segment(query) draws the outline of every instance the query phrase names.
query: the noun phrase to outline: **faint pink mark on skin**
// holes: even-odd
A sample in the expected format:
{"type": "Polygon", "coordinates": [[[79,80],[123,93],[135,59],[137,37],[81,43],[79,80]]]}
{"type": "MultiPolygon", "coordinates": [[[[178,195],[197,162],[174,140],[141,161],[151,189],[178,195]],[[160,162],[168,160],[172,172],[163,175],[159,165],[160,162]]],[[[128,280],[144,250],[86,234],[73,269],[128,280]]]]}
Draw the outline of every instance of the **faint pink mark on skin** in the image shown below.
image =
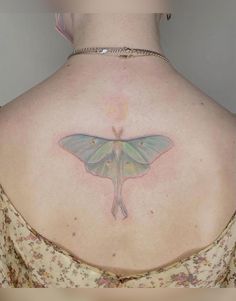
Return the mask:
{"type": "Polygon", "coordinates": [[[129,112],[129,107],[128,102],[125,97],[119,96],[111,96],[107,101],[105,105],[105,112],[107,117],[113,121],[120,122],[126,120],[128,116],[129,112]]]}

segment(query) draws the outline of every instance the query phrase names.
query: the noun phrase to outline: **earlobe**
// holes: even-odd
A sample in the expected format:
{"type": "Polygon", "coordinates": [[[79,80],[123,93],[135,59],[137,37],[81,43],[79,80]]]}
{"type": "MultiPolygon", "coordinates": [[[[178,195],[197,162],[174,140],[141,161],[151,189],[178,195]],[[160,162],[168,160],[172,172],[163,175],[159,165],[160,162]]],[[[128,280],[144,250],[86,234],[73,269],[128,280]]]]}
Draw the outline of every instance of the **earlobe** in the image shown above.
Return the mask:
{"type": "Polygon", "coordinates": [[[61,35],[72,43],[73,43],[73,39],[72,30],[72,17],[71,20],[71,28],[66,24],[64,14],[58,13],[55,14],[56,21],[56,25],[55,27],[56,29],[61,35]]]}

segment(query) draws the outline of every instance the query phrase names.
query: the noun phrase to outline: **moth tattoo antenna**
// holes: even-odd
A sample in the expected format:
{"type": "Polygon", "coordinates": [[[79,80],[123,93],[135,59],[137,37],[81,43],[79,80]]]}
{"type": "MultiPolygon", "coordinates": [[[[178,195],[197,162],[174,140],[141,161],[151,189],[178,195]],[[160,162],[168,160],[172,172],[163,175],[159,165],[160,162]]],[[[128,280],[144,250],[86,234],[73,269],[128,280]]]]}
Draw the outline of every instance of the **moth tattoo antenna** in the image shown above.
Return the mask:
{"type": "Polygon", "coordinates": [[[159,157],[173,147],[173,143],[170,138],[160,135],[155,135],[125,140],[120,138],[123,134],[123,129],[117,131],[113,126],[112,130],[114,134],[115,140],[82,134],[75,134],[62,138],[59,142],[60,146],[81,160],[84,164],[87,171],[88,172],[93,175],[109,179],[113,182],[114,188],[114,198],[111,212],[116,220],[118,216],[119,211],[125,220],[128,216],[128,211],[125,205],[122,193],[123,185],[126,180],[143,176],[149,171],[152,163],[159,157]]]}
{"type": "Polygon", "coordinates": [[[118,140],[122,138],[121,137],[123,134],[123,128],[122,128],[118,131],[114,128],[116,127],[112,127],[112,130],[114,134],[116,139],[118,140]]]}

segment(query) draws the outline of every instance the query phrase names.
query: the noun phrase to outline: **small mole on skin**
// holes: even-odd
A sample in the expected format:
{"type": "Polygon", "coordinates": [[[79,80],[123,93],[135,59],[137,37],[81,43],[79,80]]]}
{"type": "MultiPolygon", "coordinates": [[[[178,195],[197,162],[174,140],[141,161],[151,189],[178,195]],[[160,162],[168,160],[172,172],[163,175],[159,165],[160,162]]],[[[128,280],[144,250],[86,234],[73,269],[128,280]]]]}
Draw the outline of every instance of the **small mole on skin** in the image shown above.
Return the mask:
{"type": "Polygon", "coordinates": [[[116,257],[116,253],[114,253],[113,252],[112,257],[116,257]]]}
{"type": "Polygon", "coordinates": [[[74,221],[77,221],[79,219],[76,217],[75,216],[74,221]]]}
{"type": "Polygon", "coordinates": [[[72,236],[75,237],[76,235],[75,231],[74,233],[73,231],[72,236]]]}
{"type": "Polygon", "coordinates": [[[154,211],[152,210],[149,212],[152,214],[154,214],[154,211]]]}
{"type": "Polygon", "coordinates": [[[201,104],[202,105],[204,106],[205,105],[202,101],[201,104]]]}

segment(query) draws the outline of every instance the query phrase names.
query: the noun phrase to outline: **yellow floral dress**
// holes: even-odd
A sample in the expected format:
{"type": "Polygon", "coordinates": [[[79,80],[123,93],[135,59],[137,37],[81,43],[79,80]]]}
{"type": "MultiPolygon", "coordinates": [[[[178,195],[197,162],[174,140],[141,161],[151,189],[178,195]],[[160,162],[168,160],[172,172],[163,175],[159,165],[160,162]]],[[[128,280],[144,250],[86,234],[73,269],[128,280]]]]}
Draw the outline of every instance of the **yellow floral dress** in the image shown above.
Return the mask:
{"type": "Polygon", "coordinates": [[[213,243],[199,252],[182,260],[168,266],[144,273],[125,277],[96,268],[74,257],[66,251],[40,235],[28,224],[14,207],[0,185],[0,287],[5,288],[10,287],[23,288],[134,288],[164,288],[168,287],[175,288],[193,288],[236,287],[236,213],[232,218],[225,229],[213,243]]]}

